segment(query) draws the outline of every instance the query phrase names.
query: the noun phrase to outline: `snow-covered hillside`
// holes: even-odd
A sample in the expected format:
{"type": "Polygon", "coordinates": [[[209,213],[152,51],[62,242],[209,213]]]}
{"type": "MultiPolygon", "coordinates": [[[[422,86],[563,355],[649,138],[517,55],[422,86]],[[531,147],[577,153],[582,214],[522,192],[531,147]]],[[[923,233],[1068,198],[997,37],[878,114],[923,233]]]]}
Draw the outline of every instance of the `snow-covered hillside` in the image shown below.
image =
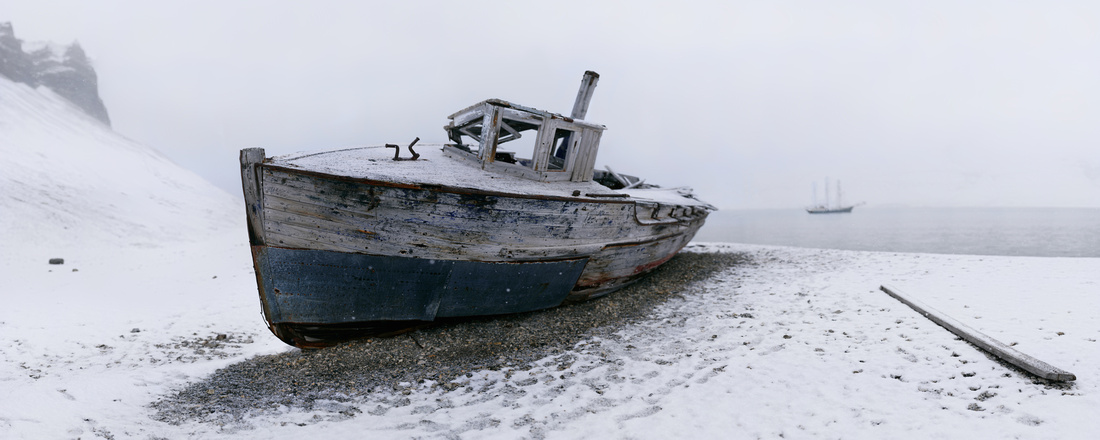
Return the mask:
{"type": "MultiPolygon", "coordinates": [[[[5,305],[0,308],[0,439],[115,437],[110,432],[148,420],[147,404],[170,389],[202,377],[233,360],[287,348],[279,340],[259,337],[268,334],[260,316],[245,227],[243,203],[148,147],[123,137],[46,87],[33,88],[0,76],[0,297],[5,305]],[[188,347],[217,339],[220,350],[209,344],[201,356],[188,347]],[[50,258],[64,258],[64,265],[49,265],[50,258]]],[[[210,160],[237,161],[231,155],[210,160]]]]}
{"type": "MultiPolygon", "coordinates": [[[[27,246],[60,250],[91,245],[126,246],[159,246],[183,241],[190,242],[243,223],[243,208],[229,195],[187,170],[181,168],[156,151],[122,136],[45,87],[32,88],[0,76],[0,242],[9,258],[26,253],[27,246]]],[[[235,156],[211,160],[236,161],[235,156]]]]}

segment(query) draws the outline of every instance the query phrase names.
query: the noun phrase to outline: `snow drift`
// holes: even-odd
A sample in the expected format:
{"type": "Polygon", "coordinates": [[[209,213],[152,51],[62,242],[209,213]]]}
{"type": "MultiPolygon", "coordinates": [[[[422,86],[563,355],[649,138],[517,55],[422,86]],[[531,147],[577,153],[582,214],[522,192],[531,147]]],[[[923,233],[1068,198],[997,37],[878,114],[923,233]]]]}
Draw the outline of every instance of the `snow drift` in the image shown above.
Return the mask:
{"type": "Polygon", "coordinates": [[[0,76],[0,235],[0,242],[8,249],[19,249],[24,244],[62,249],[90,245],[117,245],[156,246],[179,241],[194,241],[215,231],[243,223],[243,211],[233,197],[190,172],[181,168],[153,149],[118,134],[46,87],[33,88],[0,76]]]}

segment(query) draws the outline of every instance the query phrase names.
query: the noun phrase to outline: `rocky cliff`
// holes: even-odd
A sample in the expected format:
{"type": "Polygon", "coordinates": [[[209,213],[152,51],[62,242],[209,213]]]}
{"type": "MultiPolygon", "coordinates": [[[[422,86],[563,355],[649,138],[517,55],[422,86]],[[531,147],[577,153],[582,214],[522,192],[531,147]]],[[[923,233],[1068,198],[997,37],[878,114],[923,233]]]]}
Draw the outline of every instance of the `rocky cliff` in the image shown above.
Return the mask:
{"type": "Polygon", "coordinates": [[[43,43],[24,45],[23,41],[16,38],[10,22],[2,22],[0,26],[0,74],[16,82],[27,84],[33,87],[44,86],[70,101],[89,115],[110,126],[110,121],[106,107],[99,96],[97,76],[88,58],[77,42],[65,47],[43,43]]]}

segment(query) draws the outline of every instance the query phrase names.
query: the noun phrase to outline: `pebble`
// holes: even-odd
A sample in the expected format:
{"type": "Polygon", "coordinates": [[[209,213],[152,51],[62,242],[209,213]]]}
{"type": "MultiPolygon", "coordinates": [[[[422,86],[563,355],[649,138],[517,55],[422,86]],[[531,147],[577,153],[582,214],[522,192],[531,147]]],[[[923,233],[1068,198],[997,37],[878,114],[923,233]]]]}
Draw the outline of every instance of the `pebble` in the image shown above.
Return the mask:
{"type": "Polygon", "coordinates": [[[749,255],[726,253],[681,253],[636,283],[604,297],[539,311],[500,316],[440,320],[434,325],[396,336],[353,341],[318,350],[294,350],[281,354],[255,357],[220,369],[207,378],[153,403],[154,419],[173,424],[195,421],[219,424],[238,423],[251,415],[286,407],[310,411],[319,399],[349,402],[374,392],[402,388],[402,384],[421,384],[428,380],[445,391],[457,389],[454,379],[470,377],[469,371],[531,368],[538,359],[569,352],[578,343],[598,332],[612,331],[646,318],[654,308],[683,292],[690,291],[687,287],[731,266],[749,262],[749,255]]]}

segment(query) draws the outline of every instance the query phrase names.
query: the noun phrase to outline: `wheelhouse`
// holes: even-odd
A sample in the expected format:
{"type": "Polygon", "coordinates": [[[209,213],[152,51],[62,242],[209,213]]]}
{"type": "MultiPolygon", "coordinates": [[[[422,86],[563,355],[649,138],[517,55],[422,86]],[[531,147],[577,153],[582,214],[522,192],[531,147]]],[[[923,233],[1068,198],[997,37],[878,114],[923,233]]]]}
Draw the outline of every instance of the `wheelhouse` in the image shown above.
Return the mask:
{"type": "Polygon", "coordinates": [[[515,175],[537,181],[569,181],[582,182],[592,180],[600,136],[607,127],[491,98],[448,116],[451,121],[445,128],[452,143],[444,146],[444,154],[464,160],[485,170],[515,175]]]}

